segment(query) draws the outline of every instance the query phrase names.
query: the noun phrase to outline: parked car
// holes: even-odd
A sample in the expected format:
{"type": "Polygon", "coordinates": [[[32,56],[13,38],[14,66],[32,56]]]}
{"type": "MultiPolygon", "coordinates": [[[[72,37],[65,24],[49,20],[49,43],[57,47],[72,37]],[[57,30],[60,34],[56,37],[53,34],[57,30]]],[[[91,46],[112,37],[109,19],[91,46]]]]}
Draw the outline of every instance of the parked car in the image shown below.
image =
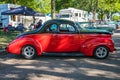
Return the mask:
{"type": "Polygon", "coordinates": [[[115,28],[113,29],[117,29],[117,22],[115,21],[110,21],[106,22],[107,26],[108,24],[109,26],[115,28]]]}
{"type": "Polygon", "coordinates": [[[115,27],[107,25],[108,24],[97,24],[94,22],[78,22],[82,28],[89,29],[97,29],[109,31],[109,32],[114,33],[115,29],[115,27]]]}
{"type": "Polygon", "coordinates": [[[94,29],[90,30],[82,30],[78,22],[68,21],[70,20],[53,19],[55,20],[50,20],[46,22],[39,28],[35,30],[18,35],[16,39],[14,40],[7,46],[6,50],[9,54],[10,53],[21,55],[25,58],[27,59],[31,59],[37,56],[39,56],[46,53],[51,54],[51,52],[57,54],[67,53],[68,51],[68,55],[72,53],[72,54],[83,54],[87,56],[93,56],[97,58],[102,59],[106,58],[109,54],[109,52],[113,52],[115,50],[113,41],[111,35],[111,33],[105,30],[94,29]],[[74,52],[79,52],[77,53],[73,53],[74,52]]]}
{"type": "Polygon", "coordinates": [[[115,30],[120,28],[120,22],[118,21],[107,21],[106,24],[109,25],[109,26],[114,28],[115,30]]]}
{"type": "Polygon", "coordinates": [[[120,29],[120,21],[117,21],[117,29],[120,29]]]}

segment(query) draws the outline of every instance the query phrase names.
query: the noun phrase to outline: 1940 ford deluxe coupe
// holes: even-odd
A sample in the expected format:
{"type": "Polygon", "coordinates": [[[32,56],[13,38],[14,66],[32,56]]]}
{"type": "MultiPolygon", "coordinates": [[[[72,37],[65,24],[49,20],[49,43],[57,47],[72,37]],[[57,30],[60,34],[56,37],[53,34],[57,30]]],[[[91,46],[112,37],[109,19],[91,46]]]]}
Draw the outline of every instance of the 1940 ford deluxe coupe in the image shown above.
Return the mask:
{"type": "Polygon", "coordinates": [[[87,56],[93,56],[97,58],[102,59],[106,58],[109,54],[109,52],[113,52],[115,50],[113,41],[111,35],[111,33],[107,31],[103,30],[93,29],[87,29],[87,30],[80,28],[80,25],[76,22],[71,21],[67,20],[58,19],[54,19],[46,22],[39,28],[35,30],[28,32],[26,32],[17,36],[15,40],[14,40],[7,46],[6,50],[9,54],[10,53],[21,55],[25,58],[27,59],[31,59],[37,56],[39,56],[46,53],[51,54],[51,53],[60,54],[64,53],[69,54],[76,54],[77,51],[77,54],[83,54],[87,56]]]}

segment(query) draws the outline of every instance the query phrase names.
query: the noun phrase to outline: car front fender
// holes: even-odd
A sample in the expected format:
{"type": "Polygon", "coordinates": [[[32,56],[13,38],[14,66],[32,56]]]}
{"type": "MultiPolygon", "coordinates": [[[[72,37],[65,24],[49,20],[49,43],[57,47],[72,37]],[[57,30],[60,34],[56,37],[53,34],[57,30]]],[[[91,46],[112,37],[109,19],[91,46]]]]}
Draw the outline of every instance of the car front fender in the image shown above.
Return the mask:
{"type": "Polygon", "coordinates": [[[22,38],[18,38],[11,42],[6,49],[7,49],[7,52],[16,54],[20,54],[23,47],[27,45],[31,45],[31,46],[35,47],[36,50],[38,55],[41,55],[41,50],[42,52],[41,48],[42,50],[40,43],[39,43],[33,39],[32,38],[28,38],[24,37],[26,38],[23,37],[22,38]]]}

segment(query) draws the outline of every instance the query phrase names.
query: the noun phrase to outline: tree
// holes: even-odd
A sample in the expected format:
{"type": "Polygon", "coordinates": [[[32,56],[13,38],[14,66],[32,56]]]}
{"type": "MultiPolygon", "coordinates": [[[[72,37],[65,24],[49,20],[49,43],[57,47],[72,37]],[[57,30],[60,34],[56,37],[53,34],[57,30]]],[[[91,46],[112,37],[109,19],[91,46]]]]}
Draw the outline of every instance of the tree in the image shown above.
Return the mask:
{"type": "Polygon", "coordinates": [[[105,12],[100,9],[99,10],[98,13],[98,19],[100,20],[104,20],[105,16],[104,13],[105,12]]]}
{"type": "Polygon", "coordinates": [[[92,12],[94,16],[93,15],[93,19],[97,18],[95,17],[98,6],[98,0],[56,0],[56,7],[57,11],[58,11],[63,8],[73,7],[76,8],[83,10],[85,10],[89,12],[92,12]]]}
{"type": "Polygon", "coordinates": [[[93,20],[96,20],[96,14],[98,7],[98,0],[91,0],[91,11],[93,14],[93,20]]]}
{"type": "Polygon", "coordinates": [[[78,9],[87,10],[88,12],[89,7],[89,3],[90,5],[89,0],[56,0],[56,10],[59,11],[59,10],[64,8],[73,7],[78,9]]]}
{"type": "Polygon", "coordinates": [[[102,10],[103,13],[104,11],[104,15],[108,16],[107,17],[107,19],[111,18],[112,21],[112,15],[117,12],[120,11],[120,0],[99,0],[99,4],[98,8],[102,10]]]}
{"type": "MultiPolygon", "coordinates": [[[[56,0],[55,4],[56,2],[56,10],[59,11],[61,9],[70,7],[74,7],[75,4],[75,0],[56,0]]],[[[77,3],[78,0],[76,0],[77,3]]],[[[76,7],[75,6],[75,8],[76,8],[76,7]]]]}
{"type": "Polygon", "coordinates": [[[51,1],[49,0],[35,0],[35,4],[33,8],[37,11],[40,12],[44,13],[45,14],[52,12],[51,11],[51,1]]]}
{"type": "Polygon", "coordinates": [[[52,19],[55,19],[55,0],[51,0],[51,9],[52,19]]]}
{"type": "Polygon", "coordinates": [[[118,21],[120,20],[120,16],[116,15],[114,15],[113,18],[113,20],[118,21]]]}
{"type": "Polygon", "coordinates": [[[16,4],[29,7],[35,10],[36,11],[44,13],[44,14],[52,12],[49,10],[51,9],[50,5],[50,3],[51,5],[50,0],[1,0],[0,4],[1,3],[7,3],[16,4]]]}
{"type": "Polygon", "coordinates": [[[113,13],[120,11],[120,0],[56,0],[56,10],[59,11],[61,9],[65,8],[72,7],[88,11],[88,12],[92,12],[93,14],[93,19],[95,20],[96,11],[99,15],[100,13],[101,19],[104,19],[104,17],[106,14],[108,19],[109,18],[111,17],[113,13]]]}
{"type": "Polygon", "coordinates": [[[33,8],[33,4],[35,4],[35,1],[33,0],[1,0],[2,5],[4,2],[4,4],[7,3],[12,4],[16,4],[29,7],[32,8],[33,8]]]}
{"type": "Polygon", "coordinates": [[[61,9],[65,8],[72,7],[79,9],[89,11],[87,12],[92,12],[93,14],[93,20],[95,20],[96,16],[96,11],[99,15],[100,13],[101,19],[104,19],[104,17],[101,17],[106,15],[108,19],[111,18],[112,18],[112,14],[116,12],[120,11],[120,0],[1,0],[0,4],[1,3],[11,3],[15,4],[24,5],[33,9],[39,12],[46,13],[44,14],[49,13],[51,12],[52,14],[52,18],[55,18],[55,14],[56,10],[57,12],[61,9]]]}

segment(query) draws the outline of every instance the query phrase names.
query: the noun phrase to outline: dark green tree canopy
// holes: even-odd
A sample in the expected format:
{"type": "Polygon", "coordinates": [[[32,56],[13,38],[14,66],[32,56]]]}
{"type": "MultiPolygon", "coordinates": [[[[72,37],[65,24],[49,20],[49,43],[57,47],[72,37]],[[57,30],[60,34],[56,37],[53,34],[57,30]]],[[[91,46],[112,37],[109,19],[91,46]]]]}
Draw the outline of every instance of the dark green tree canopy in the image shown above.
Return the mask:
{"type": "MultiPolygon", "coordinates": [[[[102,15],[100,16],[104,16],[106,14],[108,16],[110,16],[110,14],[112,15],[113,13],[118,12],[120,11],[120,0],[54,0],[55,1],[55,4],[56,4],[55,7],[56,11],[52,11],[55,12],[59,12],[60,9],[68,8],[69,7],[73,7],[78,9],[85,10],[89,12],[92,12],[95,17],[96,12],[100,14],[102,15]]],[[[53,0],[0,0],[0,4],[5,3],[10,3],[14,4],[23,5],[31,8],[39,12],[45,13],[49,13],[53,10],[51,10],[51,5],[55,5],[53,3],[50,2],[53,1],[53,0]]]]}
{"type": "Polygon", "coordinates": [[[0,0],[0,4],[1,4],[5,3],[16,4],[29,7],[35,10],[36,11],[44,13],[50,13],[50,8],[51,10],[50,3],[51,5],[50,0],[0,0]]]}

